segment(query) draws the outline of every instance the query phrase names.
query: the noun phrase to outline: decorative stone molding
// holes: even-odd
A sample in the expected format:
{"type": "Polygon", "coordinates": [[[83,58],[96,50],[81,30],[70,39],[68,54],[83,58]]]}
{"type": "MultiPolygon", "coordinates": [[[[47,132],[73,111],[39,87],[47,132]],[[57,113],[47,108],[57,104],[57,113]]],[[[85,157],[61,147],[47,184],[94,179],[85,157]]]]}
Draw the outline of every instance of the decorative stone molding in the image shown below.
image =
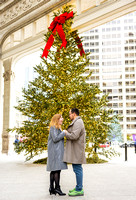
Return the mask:
{"type": "Polygon", "coordinates": [[[4,75],[3,73],[4,81],[9,81],[11,76],[13,76],[14,79],[15,75],[14,72],[10,71],[12,70],[8,70],[6,71],[5,71],[4,75]]]}
{"type": "Polygon", "coordinates": [[[2,134],[2,138],[7,139],[9,138],[9,136],[6,132],[6,134],[2,134]]]}
{"type": "MultiPolygon", "coordinates": [[[[34,10],[38,7],[43,5],[44,4],[45,4],[51,0],[20,0],[20,1],[8,9],[3,12],[1,12],[0,17],[0,29],[1,29],[7,25],[8,24],[12,22],[12,21],[22,17],[23,16],[24,16],[30,12],[32,12],[32,10],[34,10]]],[[[59,0],[55,1],[57,2],[59,0]]]]}
{"type": "Polygon", "coordinates": [[[10,81],[12,77],[12,80],[15,76],[14,72],[11,70],[12,62],[12,58],[8,59],[3,62],[4,70],[3,76],[4,78],[4,82],[9,81],[10,81]]]}
{"type": "Polygon", "coordinates": [[[0,7],[0,45],[3,45],[3,43],[9,35],[30,24],[34,22],[42,17],[47,15],[56,9],[71,1],[72,0],[12,0],[8,0],[6,6],[6,3],[3,3],[0,7]]]}
{"type": "Polygon", "coordinates": [[[0,0],[0,4],[2,4],[8,1],[9,0],[0,0]]]}
{"type": "Polygon", "coordinates": [[[0,4],[4,3],[4,0],[0,0],[0,4]]]}

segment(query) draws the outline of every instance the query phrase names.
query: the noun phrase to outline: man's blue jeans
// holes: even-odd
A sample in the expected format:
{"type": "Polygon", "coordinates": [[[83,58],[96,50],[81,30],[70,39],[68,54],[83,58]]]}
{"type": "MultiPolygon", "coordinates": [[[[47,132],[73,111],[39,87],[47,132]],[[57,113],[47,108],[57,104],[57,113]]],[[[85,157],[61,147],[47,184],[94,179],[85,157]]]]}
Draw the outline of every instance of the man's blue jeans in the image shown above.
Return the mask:
{"type": "Polygon", "coordinates": [[[83,188],[83,169],[81,164],[72,164],[73,170],[75,172],[76,178],[76,183],[77,183],[76,187],[76,191],[81,191],[83,188]]]}

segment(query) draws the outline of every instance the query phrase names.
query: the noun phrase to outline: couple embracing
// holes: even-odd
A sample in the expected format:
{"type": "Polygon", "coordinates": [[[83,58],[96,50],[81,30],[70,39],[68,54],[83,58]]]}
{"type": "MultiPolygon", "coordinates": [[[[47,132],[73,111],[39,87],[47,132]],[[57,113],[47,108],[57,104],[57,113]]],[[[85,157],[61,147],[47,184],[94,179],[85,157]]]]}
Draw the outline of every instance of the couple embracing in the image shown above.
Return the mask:
{"type": "Polygon", "coordinates": [[[60,187],[60,176],[61,170],[66,169],[67,169],[67,163],[71,163],[73,168],[73,170],[76,176],[76,185],[74,189],[69,190],[68,196],[82,196],[84,195],[83,184],[83,171],[82,164],[86,163],[85,152],[85,129],[84,124],[80,116],[79,115],[79,110],[76,108],[72,108],[69,113],[69,116],[72,122],[69,126],[67,130],[61,130],[61,126],[63,122],[63,117],[59,114],[54,115],[51,120],[50,124],[50,128],[48,140],[48,150],[47,167],[47,171],[50,171],[50,186],[49,190],[50,194],[58,194],[62,196],[67,194],[62,192],[61,188],[60,187]],[[64,137],[66,137],[66,146],[64,151],[64,149],[64,137]]]}

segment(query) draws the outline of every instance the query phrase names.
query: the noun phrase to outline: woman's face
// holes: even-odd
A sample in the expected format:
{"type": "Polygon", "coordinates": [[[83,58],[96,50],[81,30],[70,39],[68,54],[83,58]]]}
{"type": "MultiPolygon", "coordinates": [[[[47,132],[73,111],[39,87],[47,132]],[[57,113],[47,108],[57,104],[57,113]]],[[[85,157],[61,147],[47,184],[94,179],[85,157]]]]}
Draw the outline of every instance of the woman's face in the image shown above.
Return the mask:
{"type": "Polygon", "coordinates": [[[62,125],[63,121],[64,120],[62,116],[61,116],[59,120],[59,125],[62,125]]]}

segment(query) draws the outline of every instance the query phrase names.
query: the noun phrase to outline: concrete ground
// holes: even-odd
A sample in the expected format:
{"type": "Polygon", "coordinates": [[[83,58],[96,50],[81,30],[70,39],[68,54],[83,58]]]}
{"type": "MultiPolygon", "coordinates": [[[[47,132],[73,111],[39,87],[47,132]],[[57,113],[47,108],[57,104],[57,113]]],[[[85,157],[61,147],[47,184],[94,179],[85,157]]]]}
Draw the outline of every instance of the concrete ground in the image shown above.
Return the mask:
{"type": "MultiPolygon", "coordinates": [[[[67,195],[62,197],[57,195],[52,195],[50,196],[48,191],[49,185],[49,172],[46,171],[46,165],[42,165],[32,164],[32,161],[24,162],[24,157],[17,155],[11,155],[7,156],[3,155],[0,155],[0,200],[63,200],[68,200],[72,198],[76,200],[136,200],[136,155],[133,148],[128,148],[128,161],[124,161],[125,158],[124,153],[124,149],[120,149],[122,155],[113,159],[107,163],[103,164],[89,164],[83,165],[84,173],[84,191],[85,195],[81,197],[70,197],[67,195]]],[[[68,193],[69,189],[73,189],[75,186],[75,176],[72,169],[71,165],[69,165],[67,170],[63,170],[61,173],[61,185],[62,191],[68,193]]]]}

